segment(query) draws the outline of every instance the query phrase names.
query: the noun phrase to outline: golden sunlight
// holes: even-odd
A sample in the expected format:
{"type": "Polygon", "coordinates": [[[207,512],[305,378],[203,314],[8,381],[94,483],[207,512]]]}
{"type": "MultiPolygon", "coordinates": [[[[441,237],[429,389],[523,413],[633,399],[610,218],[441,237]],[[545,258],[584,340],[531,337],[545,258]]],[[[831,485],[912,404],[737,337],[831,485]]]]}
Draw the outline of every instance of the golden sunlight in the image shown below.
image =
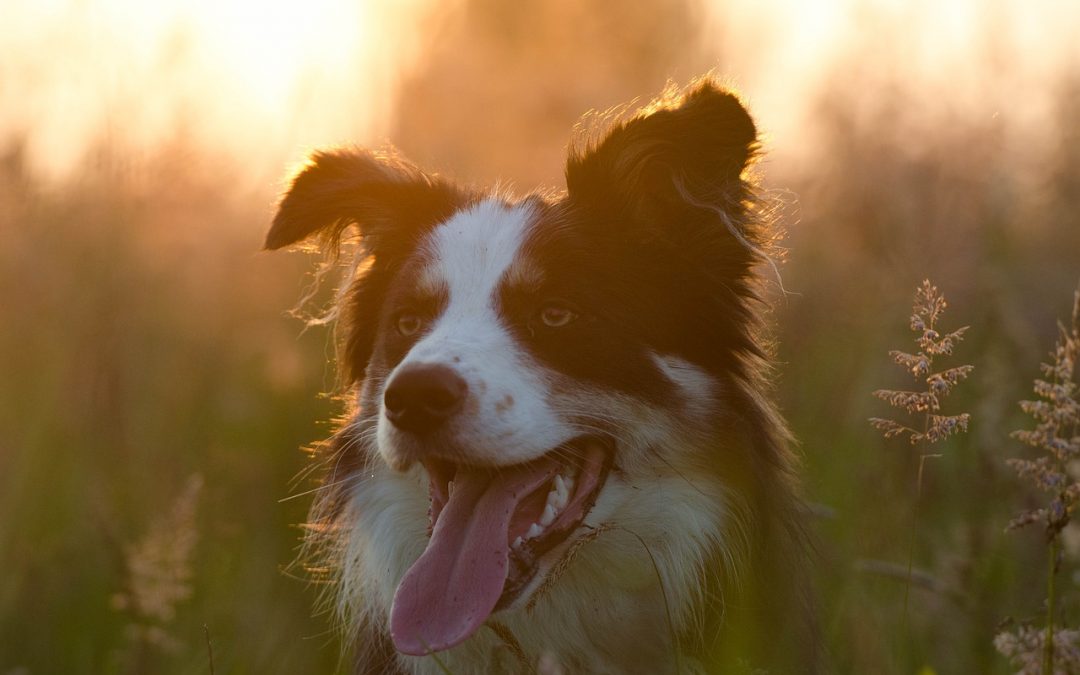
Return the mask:
{"type": "Polygon", "coordinates": [[[912,93],[912,110],[949,110],[964,118],[981,120],[1003,115],[1003,126],[1016,128],[1028,143],[1042,139],[1034,132],[1045,120],[1060,93],[1056,84],[1071,73],[1080,72],[1080,49],[1076,48],[1075,27],[1080,24],[1080,3],[1051,0],[1020,2],[1012,0],[840,0],[806,3],[778,0],[727,2],[716,0],[707,3],[709,22],[708,31],[720,45],[725,72],[737,74],[738,82],[753,99],[757,112],[785,152],[815,152],[819,149],[806,142],[805,131],[816,126],[811,118],[821,112],[815,106],[830,95],[847,95],[861,106],[855,115],[874,115],[877,98],[867,86],[873,83],[912,93]]]}
{"type": "MultiPolygon", "coordinates": [[[[493,9],[468,0],[310,0],[304,3],[266,3],[255,0],[44,0],[7,6],[0,34],[0,140],[23,143],[32,166],[48,175],[65,176],[103,146],[139,157],[178,142],[245,158],[254,180],[269,181],[283,161],[296,161],[311,146],[350,141],[376,145],[398,132],[396,106],[404,84],[418,70],[423,92],[448,91],[442,106],[484,106],[454,91],[490,89],[491,101],[529,100],[509,87],[533,83],[535,94],[559,102],[565,90],[579,92],[568,109],[581,110],[625,97],[606,92],[597,75],[616,81],[620,60],[651,56],[604,53],[603,40],[573,59],[571,71],[554,45],[536,61],[527,55],[546,44],[568,44],[583,11],[555,1],[546,9],[493,9]],[[479,16],[511,13],[543,18],[550,23],[494,38],[509,25],[507,16],[473,26],[479,16]],[[475,30],[490,37],[446,43],[446,35],[469,36],[475,30]]],[[[670,30],[700,33],[651,70],[684,80],[712,66],[748,96],[770,137],[786,152],[815,151],[807,136],[822,99],[831,92],[856,91],[873,81],[895,81],[900,89],[923,92],[926,102],[981,117],[1003,113],[1022,128],[1039,124],[1056,94],[1051,86],[1061,72],[1080,67],[1070,28],[1080,22],[1080,5],[1059,2],[844,0],[804,3],[787,0],[690,1],[681,10],[702,19],[670,30]]],[[[641,82],[623,83],[632,95],[647,96],[655,84],[635,65],[641,82]]],[[[428,109],[426,126],[431,134],[448,133],[430,118],[445,107],[428,109]]],[[[867,95],[853,102],[874,115],[875,96],[867,95]]],[[[570,121],[550,119],[560,135],[570,121]]]]}
{"type": "MultiPolygon", "coordinates": [[[[556,565],[531,598],[545,618],[566,607],[604,604],[603,590],[579,583],[605,563],[621,573],[609,606],[623,613],[660,600],[674,609],[631,624],[657,638],[634,643],[635,631],[576,655],[570,642],[547,639],[525,611],[486,624],[501,627],[490,670],[595,669],[656,658],[654,671],[738,658],[743,672],[762,672],[744,648],[789,655],[773,634],[724,614],[725,606],[800,617],[806,646],[831,658],[834,671],[896,675],[913,673],[1011,673],[1050,658],[1044,672],[1080,672],[1080,489],[1066,422],[1044,425],[1045,410],[1066,411],[1066,362],[1078,348],[1057,321],[1080,315],[1080,0],[0,0],[0,673],[343,673],[396,660],[393,636],[379,629],[419,620],[422,608],[387,611],[396,582],[367,563],[402,552],[367,552],[340,571],[339,554],[365,534],[347,511],[401,479],[379,459],[353,392],[376,393],[379,378],[336,377],[334,370],[382,373],[380,320],[394,308],[387,286],[409,285],[397,272],[453,227],[436,224],[493,187],[512,209],[499,216],[495,205],[454,221],[477,224],[473,231],[522,249],[551,278],[520,302],[540,310],[561,298],[579,304],[586,320],[549,339],[528,367],[580,390],[610,391],[617,408],[565,409],[562,425],[600,420],[594,431],[611,439],[598,454],[592,438],[569,446],[582,455],[570,515],[528,550],[586,544],[569,531],[620,515],[619,495],[673,490],[670,521],[651,520],[639,536],[632,521],[556,565]],[[347,229],[344,255],[330,258],[262,250],[347,229]],[[629,121],[664,90],[691,92],[682,111],[629,121]],[[806,611],[792,611],[758,584],[781,572],[806,611]],[[773,533],[814,542],[812,575],[788,572],[807,556],[801,548],[774,547],[773,533]],[[338,159],[312,154],[345,143],[398,153],[338,159]],[[608,498],[591,458],[616,467],[621,485],[608,498]],[[550,357],[554,350],[601,356],[594,369],[550,357]],[[1005,533],[1010,520],[1028,518],[1047,535],[1005,533]],[[297,183],[287,176],[298,164],[315,168],[297,183]],[[361,533],[343,548],[335,537],[343,528],[361,533]],[[1046,360],[1054,385],[1032,380],[1046,360]],[[358,598],[379,587],[385,608],[358,598]],[[658,482],[638,459],[655,454],[658,482]],[[711,82],[736,91],[743,110],[711,82]],[[423,172],[399,171],[398,156],[423,172]]],[[[412,570],[445,574],[467,552],[456,526],[488,533],[469,541],[496,542],[504,519],[443,517],[435,545],[422,541],[428,500],[422,491],[407,497],[404,548],[430,551],[412,570]]],[[[528,575],[506,572],[529,556],[504,555],[463,581],[477,596],[457,604],[424,589],[422,596],[440,606],[437,637],[473,639],[453,626],[458,608],[490,614],[528,575]]],[[[502,500],[507,476],[541,479],[529,462],[453,498],[462,507],[514,505],[513,529],[531,507],[502,500]]],[[[515,350],[533,351],[541,337],[510,329],[517,311],[500,306],[490,331],[507,332],[515,350]]],[[[569,629],[601,635],[615,612],[570,616],[569,629]]],[[[537,422],[519,405],[525,447],[537,422]]],[[[449,655],[488,653],[479,640],[449,655]]],[[[408,665],[432,667],[434,659],[409,656],[408,665]]]]}
{"type": "Polygon", "coordinates": [[[282,148],[366,137],[386,121],[396,78],[414,59],[416,23],[422,18],[428,0],[393,3],[316,0],[300,3],[266,3],[255,0],[165,0],[154,2],[131,0],[55,0],[18,4],[5,10],[4,28],[0,28],[0,50],[6,55],[0,66],[0,103],[6,112],[0,133],[25,135],[32,163],[49,174],[66,174],[82,160],[95,143],[110,143],[134,152],[146,152],[182,133],[197,142],[231,151],[280,152],[282,148]]]}

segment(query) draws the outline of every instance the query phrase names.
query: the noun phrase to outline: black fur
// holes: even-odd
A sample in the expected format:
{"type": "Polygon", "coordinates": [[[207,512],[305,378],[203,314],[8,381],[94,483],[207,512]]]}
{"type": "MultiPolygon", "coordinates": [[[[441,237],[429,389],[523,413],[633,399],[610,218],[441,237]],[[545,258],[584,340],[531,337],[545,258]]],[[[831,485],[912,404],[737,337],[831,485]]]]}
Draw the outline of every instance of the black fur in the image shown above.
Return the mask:
{"type": "Polygon", "coordinates": [[[438,177],[430,175],[393,154],[379,154],[359,149],[315,152],[306,167],[296,176],[282,199],[265,243],[265,249],[274,250],[316,236],[322,240],[324,248],[335,256],[346,229],[356,225],[361,238],[362,254],[372,263],[352,285],[339,310],[341,332],[346,336],[338,356],[344,384],[353,384],[361,380],[374,346],[378,312],[383,306],[387,290],[401,266],[427,231],[473,201],[475,197],[438,177]]]}

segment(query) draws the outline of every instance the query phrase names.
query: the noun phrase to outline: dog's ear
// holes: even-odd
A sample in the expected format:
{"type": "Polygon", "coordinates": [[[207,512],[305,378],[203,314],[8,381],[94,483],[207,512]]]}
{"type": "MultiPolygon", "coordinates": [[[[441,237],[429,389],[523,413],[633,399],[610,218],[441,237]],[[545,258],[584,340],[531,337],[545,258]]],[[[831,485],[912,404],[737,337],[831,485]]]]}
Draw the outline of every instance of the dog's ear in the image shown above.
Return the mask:
{"type": "Polygon", "coordinates": [[[357,226],[362,243],[360,255],[371,264],[357,265],[358,274],[352,278],[347,291],[338,297],[335,311],[340,331],[338,361],[340,384],[347,385],[361,381],[375,344],[377,315],[396,270],[413,250],[424,234],[470,201],[471,197],[448,182],[425,173],[397,156],[355,149],[314,152],[304,168],[296,175],[281,201],[265,242],[265,249],[274,250],[313,238],[320,239],[328,255],[336,258],[343,233],[351,226],[357,226]]]}
{"type": "Polygon", "coordinates": [[[619,252],[613,256],[624,269],[615,275],[620,283],[641,285],[632,294],[669,316],[667,323],[679,338],[663,337],[680,348],[684,357],[714,373],[737,373],[764,353],[757,339],[757,310],[752,306],[760,291],[759,264],[772,261],[777,234],[747,170],[758,151],[757,131],[749,114],[735,95],[706,80],[680,93],[673,91],[627,120],[615,123],[599,140],[570,155],[567,166],[567,197],[564,208],[578,223],[595,250],[619,252]]]}
{"type": "Polygon", "coordinates": [[[381,154],[359,149],[341,149],[315,152],[306,165],[294,178],[279,204],[277,212],[265,241],[265,249],[274,250],[317,236],[327,248],[335,250],[344,231],[351,225],[357,226],[365,243],[365,249],[378,257],[397,243],[403,247],[411,245],[414,238],[407,235],[426,225],[444,220],[461,204],[462,196],[452,185],[426,174],[408,162],[391,154],[381,154]]]}
{"type": "Polygon", "coordinates": [[[617,123],[598,141],[581,150],[571,150],[566,169],[568,195],[573,203],[611,213],[613,207],[620,222],[658,227],[685,213],[711,212],[711,219],[728,219],[727,227],[737,237],[742,235],[730,224],[739,220],[749,189],[742,176],[758,147],[756,129],[751,117],[735,95],[707,80],[680,94],[669,93],[628,120],[617,123]]]}

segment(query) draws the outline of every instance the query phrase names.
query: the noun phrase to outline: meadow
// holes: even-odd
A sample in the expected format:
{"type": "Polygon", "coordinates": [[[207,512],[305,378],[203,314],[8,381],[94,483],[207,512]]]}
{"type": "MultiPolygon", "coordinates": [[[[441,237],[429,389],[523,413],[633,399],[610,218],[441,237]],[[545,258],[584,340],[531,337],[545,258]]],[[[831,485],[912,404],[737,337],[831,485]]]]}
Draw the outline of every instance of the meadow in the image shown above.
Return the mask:
{"type": "MultiPolygon", "coordinates": [[[[395,106],[370,142],[390,138],[417,162],[484,184],[511,180],[523,193],[538,184],[558,187],[567,134],[580,113],[659,92],[669,76],[684,81],[710,68],[751,90],[750,105],[760,101],[767,155],[757,170],[786,230],[786,259],[771,280],[778,397],[800,447],[806,497],[813,504],[821,625],[835,673],[1042,673],[1040,660],[1023,669],[994,638],[1025,624],[1043,628],[1047,611],[1047,529],[1040,524],[1005,532],[1013,517],[1051,502],[1007,462],[1041,453],[1011,435],[1038,423],[1018,402],[1038,399],[1033,387],[1071,315],[1080,273],[1080,59],[1073,48],[1036,73],[999,34],[1010,16],[1001,2],[975,27],[970,54],[934,79],[911,63],[903,36],[885,30],[897,9],[863,10],[875,38],[854,33],[822,63],[812,85],[792,86],[800,114],[781,114],[785,81],[745,55],[748,40],[722,12],[705,22],[699,3],[647,3],[617,16],[565,2],[521,5],[471,0],[441,18],[411,66],[393,82],[395,106]],[[963,338],[934,367],[974,366],[942,402],[942,414],[970,416],[967,430],[930,445],[883,437],[868,419],[899,414],[871,392],[923,386],[890,357],[889,350],[918,351],[910,320],[915,293],[928,278],[949,301],[940,319],[944,332],[968,326],[963,338]]],[[[330,617],[314,608],[317,592],[295,561],[312,487],[303,447],[326,436],[336,410],[330,335],[287,314],[311,282],[313,257],[259,251],[286,164],[304,153],[301,147],[251,154],[204,141],[188,127],[196,113],[136,151],[125,140],[124,119],[113,119],[61,177],[43,170],[32,128],[0,127],[0,608],[0,675],[55,673],[346,673],[330,617]]],[[[1079,647],[1080,609],[1080,527],[1065,520],[1055,533],[1054,610],[1059,639],[1079,647]]],[[[1075,462],[1060,462],[1063,482],[1080,480],[1075,462]]],[[[1066,659],[1058,655],[1054,672],[1079,672],[1066,659]]]]}

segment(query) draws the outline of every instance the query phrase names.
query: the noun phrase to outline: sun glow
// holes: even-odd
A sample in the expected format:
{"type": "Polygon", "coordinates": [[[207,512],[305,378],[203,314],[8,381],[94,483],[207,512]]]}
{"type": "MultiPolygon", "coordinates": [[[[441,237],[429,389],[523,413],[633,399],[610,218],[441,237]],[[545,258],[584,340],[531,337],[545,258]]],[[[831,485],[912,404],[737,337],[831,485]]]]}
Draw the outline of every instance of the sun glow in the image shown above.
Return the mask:
{"type": "MultiPolygon", "coordinates": [[[[523,104],[534,98],[577,111],[604,104],[609,80],[595,80],[603,66],[564,74],[552,66],[567,34],[551,26],[530,26],[515,34],[507,13],[543,17],[554,25],[577,16],[573,3],[553,1],[543,12],[465,0],[310,0],[304,3],[267,3],[254,0],[38,0],[5,7],[0,34],[0,144],[22,143],[33,166],[48,174],[67,176],[102,146],[136,157],[176,146],[206,148],[243,159],[253,180],[272,181],[282,163],[299,160],[309,147],[346,141],[378,146],[391,134],[401,82],[423,68],[437,74],[420,98],[443,91],[443,105],[470,107],[456,92],[482,89],[523,104]],[[467,39],[447,52],[429,51],[445,27],[454,24],[462,35],[475,30],[484,40],[467,39]],[[542,58],[515,60],[540,49],[542,58]]],[[[811,155],[818,150],[806,139],[821,101],[834,92],[868,92],[846,102],[876,115],[877,100],[867,84],[889,82],[918,94],[917,106],[954,110],[966,118],[1004,115],[1020,131],[1040,126],[1055,96],[1060,73],[1080,68],[1071,28],[1080,20],[1080,4],[1050,1],[1020,3],[1013,0],[832,0],[804,4],[785,0],[687,1],[703,15],[697,42],[686,40],[685,52],[699,52],[700,71],[667,71],[683,81],[712,66],[746,94],[777,148],[811,155]]],[[[620,55],[587,45],[574,45],[574,63],[618,63],[620,55]]],[[[456,131],[436,124],[440,111],[425,109],[424,124],[441,138],[456,131]]],[[[649,96],[651,84],[621,83],[636,95],[649,96]]],[[[496,121],[503,108],[476,111],[496,121]]],[[[571,121],[558,119],[559,135],[571,121]]],[[[643,4],[639,12],[660,11],[643,4]]]]}
{"type": "Polygon", "coordinates": [[[416,51],[414,23],[423,19],[427,0],[393,3],[313,0],[303,3],[265,3],[254,0],[165,0],[145,3],[128,0],[56,0],[18,4],[5,10],[4,29],[0,30],[0,105],[6,113],[0,132],[25,136],[31,159],[48,173],[66,173],[76,166],[95,142],[118,144],[130,151],[146,152],[179,133],[194,136],[194,140],[230,151],[280,152],[284,148],[368,137],[386,123],[396,78],[412,64],[416,51]]]}
{"type": "Polygon", "coordinates": [[[980,122],[1001,116],[1003,125],[1023,135],[1022,144],[1052,140],[1052,135],[1034,133],[1045,127],[1064,75],[1080,72],[1080,51],[1076,48],[1074,27],[1080,23],[1080,4],[1074,2],[997,0],[837,0],[806,3],[777,0],[734,2],[717,0],[707,3],[710,33],[726,37],[722,49],[726,71],[735,72],[759,116],[784,152],[821,152],[806,136],[822,101],[830,95],[845,96],[857,106],[856,117],[882,114],[871,84],[911,93],[911,108],[905,113],[916,116],[922,111],[949,112],[969,122],[980,122]]]}

